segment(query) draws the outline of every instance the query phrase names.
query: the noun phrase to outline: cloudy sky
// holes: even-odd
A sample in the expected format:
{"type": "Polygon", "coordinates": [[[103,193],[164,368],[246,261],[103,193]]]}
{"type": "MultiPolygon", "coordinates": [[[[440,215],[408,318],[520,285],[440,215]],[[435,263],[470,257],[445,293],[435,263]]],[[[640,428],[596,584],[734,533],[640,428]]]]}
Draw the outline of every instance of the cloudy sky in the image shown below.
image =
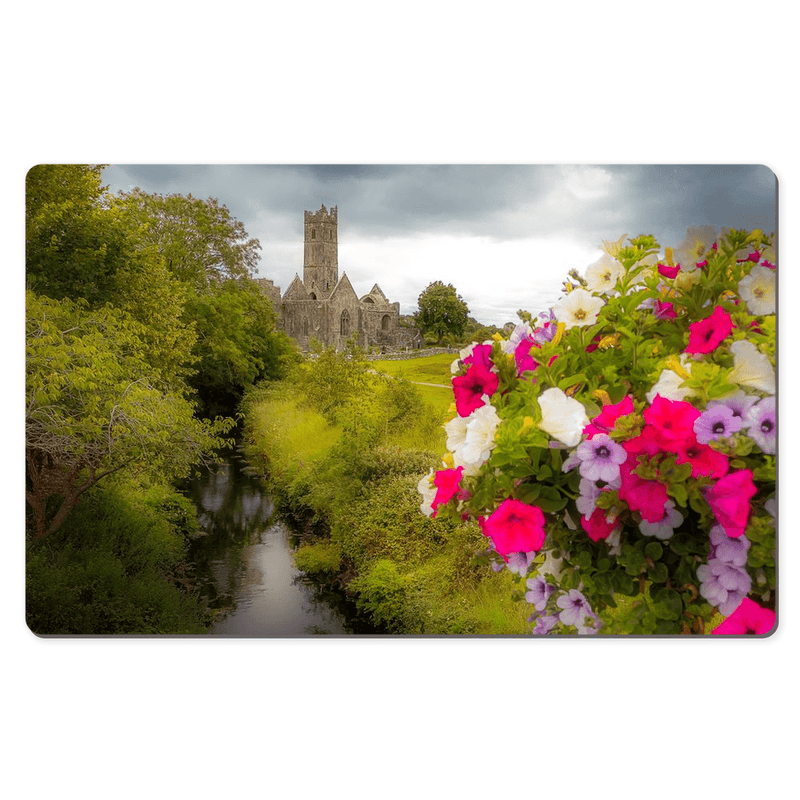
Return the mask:
{"type": "Polygon", "coordinates": [[[146,192],[218,198],[262,245],[259,276],[272,279],[285,292],[296,272],[302,276],[304,211],[339,206],[339,273],[346,272],[359,296],[378,283],[391,301],[399,301],[402,314],[414,313],[420,292],[435,279],[454,285],[478,321],[499,325],[517,319],[516,310],[543,311],[557,301],[562,281],[571,267],[582,271],[599,257],[601,241],[652,232],[662,245],[679,245],[689,226],[758,227],[770,232],[776,228],[776,177],[768,167],[755,165],[662,165],[658,166],[530,165],[258,165],[117,165],[106,167],[103,178],[113,193],[139,187],[146,192]]]}

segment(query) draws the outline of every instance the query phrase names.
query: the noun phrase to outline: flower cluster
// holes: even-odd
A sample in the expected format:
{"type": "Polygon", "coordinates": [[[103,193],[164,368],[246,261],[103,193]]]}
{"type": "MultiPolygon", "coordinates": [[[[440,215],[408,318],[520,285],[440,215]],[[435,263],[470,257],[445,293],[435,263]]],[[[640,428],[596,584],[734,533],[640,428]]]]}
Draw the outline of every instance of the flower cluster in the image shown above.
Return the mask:
{"type": "MultiPolygon", "coordinates": [[[[534,606],[533,632],[608,632],[673,633],[700,632],[719,615],[733,618],[758,580],[757,599],[774,618],[775,570],[774,518],[777,429],[775,390],[775,266],[769,238],[761,233],[707,228],[691,228],[681,245],[663,250],[649,235],[603,243],[603,256],[581,276],[573,270],[561,301],[537,317],[526,317],[508,336],[469,346],[452,365],[456,416],[445,425],[448,451],[442,468],[419,481],[423,513],[476,518],[495,555],[528,587],[523,597],[534,606]]],[[[765,617],[756,615],[762,634],[765,617]]]]}

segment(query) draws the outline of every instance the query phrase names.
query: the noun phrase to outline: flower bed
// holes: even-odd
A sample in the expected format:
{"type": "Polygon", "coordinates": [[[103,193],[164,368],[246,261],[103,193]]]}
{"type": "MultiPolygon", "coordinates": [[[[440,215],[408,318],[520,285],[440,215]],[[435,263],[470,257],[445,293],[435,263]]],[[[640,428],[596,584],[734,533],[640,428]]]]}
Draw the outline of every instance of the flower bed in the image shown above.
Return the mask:
{"type": "Polygon", "coordinates": [[[419,481],[422,513],[477,519],[490,546],[480,557],[495,569],[509,569],[518,577],[521,597],[531,604],[533,633],[703,633],[715,614],[728,618],[712,633],[770,633],[775,624],[776,407],[775,394],[775,267],[770,238],[757,231],[721,231],[708,227],[690,229],[682,245],[662,251],[651,235],[603,243],[603,256],[582,275],[572,270],[558,305],[534,318],[524,312],[513,334],[467,347],[453,364],[454,417],[445,425],[448,449],[441,468],[419,481]]]}

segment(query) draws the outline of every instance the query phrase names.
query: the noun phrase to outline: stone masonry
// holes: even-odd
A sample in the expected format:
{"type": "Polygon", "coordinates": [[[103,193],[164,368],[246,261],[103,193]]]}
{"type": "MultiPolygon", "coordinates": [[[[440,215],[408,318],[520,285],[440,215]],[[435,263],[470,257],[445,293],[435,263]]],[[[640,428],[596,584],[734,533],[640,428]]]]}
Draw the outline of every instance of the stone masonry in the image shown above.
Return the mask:
{"type": "Polygon", "coordinates": [[[297,274],[283,295],[271,280],[258,279],[262,289],[272,300],[278,313],[280,327],[297,342],[301,349],[308,350],[312,337],[326,346],[341,350],[350,337],[357,333],[359,346],[369,349],[377,348],[382,352],[419,348],[423,342],[419,330],[399,325],[399,303],[390,303],[376,282],[368,294],[358,297],[346,273],[338,276],[338,210],[336,205],[329,210],[323,205],[318,212],[305,211],[303,280],[297,274]]]}

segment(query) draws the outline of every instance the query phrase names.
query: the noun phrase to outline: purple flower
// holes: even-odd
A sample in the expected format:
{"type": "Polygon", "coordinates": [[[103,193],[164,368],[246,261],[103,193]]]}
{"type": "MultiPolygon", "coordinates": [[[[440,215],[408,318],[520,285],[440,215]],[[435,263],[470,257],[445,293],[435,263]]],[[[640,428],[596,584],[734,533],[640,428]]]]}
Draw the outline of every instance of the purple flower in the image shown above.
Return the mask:
{"type": "Polygon", "coordinates": [[[740,390],[735,394],[722,400],[714,401],[710,401],[707,406],[707,411],[720,406],[728,407],[732,410],[735,417],[743,419],[752,405],[758,401],[758,397],[747,395],[744,391],[740,390]]]}
{"type": "Polygon", "coordinates": [[[706,444],[710,441],[729,436],[742,428],[743,424],[743,419],[735,414],[733,409],[727,405],[716,404],[711,406],[694,422],[693,429],[699,443],[706,444]]]}
{"type": "Polygon", "coordinates": [[[774,454],[776,449],[776,419],[775,400],[774,396],[762,399],[750,408],[745,417],[744,423],[749,435],[761,449],[765,453],[774,454]]]}
{"type": "Polygon", "coordinates": [[[532,551],[528,552],[515,552],[508,555],[507,567],[510,571],[523,577],[527,574],[531,563],[537,554],[537,551],[532,551]]]}
{"type": "Polygon", "coordinates": [[[721,614],[728,616],[736,609],[744,597],[749,593],[751,586],[751,579],[747,572],[741,567],[728,564],[716,558],[709,560],[708,564],[701,564],[697,569],[697,577],[701,581],[700,594],[712,605],[718,607],[721,614]]]}
{"type": "Polygon", "coordinates": [[[721,525],[714,525],[711,530],[710,536],[712,548],[711,557],[731,566],[744,567],[746,563],[750,542],[745,535],[738,537],[728,537],[721,525]]]}
{"type": "Polygon", "coordinates": [[[654,522],[650,522],[644,519],[639,523],[639,527],[642,534],[649,536],[654,536],[662,540],[669,539],[674,532],[674,529],[682,523],[684,518],[682,514],[676,509],[673,500],[666,500],[664,507],[664,515],[660,521],[654,522]]]}
{"type": "Polygon", "coordinates": [[[576,627],[582,627],[587,616],[594,617],[594,614],[589,603],[582,593],[576,589],[572,589],[567,593],[562,595],[556,600],[557,604],[562,610],[558,616],[560,622],[565,625],[572,625],[576,627]]]}
{"type": "Polygon", "coordinates": [[[627,453],[622,446],[610,439],[607,434],[599,433],[579,445],[576,452],[581,462],[579,470],[583,477],[592,480],[603,480],[609,482],[619,477],[620,471],[618,466],[627,460],[627,453]]]}
{"type": "Polygon", "coordinates": [[[526,601],[534,605],[537,611],[541,612],[545,609],[548,599],[555,589],[555,587],[547,583],[543,577],[535,577],[526,581],[526,585],[530,590],[525,595],[526,601]]]}
{"type": "Polygon", "coordinates": [[[537,634],[548,634],[555,626],[559,620],[558,615],[547,615],[545,616],[541,616],[537,618],[532,633],[537,634]]]}

